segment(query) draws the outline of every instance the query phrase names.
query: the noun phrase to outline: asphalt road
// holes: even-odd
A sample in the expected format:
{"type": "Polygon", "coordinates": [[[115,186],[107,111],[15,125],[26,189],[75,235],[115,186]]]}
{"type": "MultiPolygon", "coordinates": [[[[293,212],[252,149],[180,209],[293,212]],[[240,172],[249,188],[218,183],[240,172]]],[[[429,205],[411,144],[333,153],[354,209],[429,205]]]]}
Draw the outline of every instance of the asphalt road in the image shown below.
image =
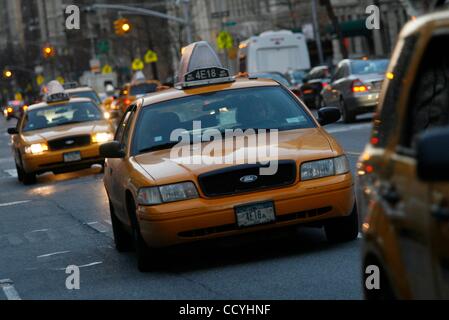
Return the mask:
{"type": "MultiPolygon", "coordinates": [[[[271,233],[261,237],[257,235],[205,244],[188,246],[185,250],[170,255],[168,265],[163,269],[144,274],[137,271],[134,253],[121,254],[114,250],[107,200],[99,168],[94,168],[80,172],[60,175],[46,174],[38,178],[38,183],[33,186],[23,186],[17,180],[6,128],[15,125],[13,121],[7,122],[1,116],[0,121],[0,299],[221,299],[362,299],[360,260],[360,239],[346,244],[331,245],[326,242],[324,231],[320,229],[299,229],[293,232],[271,233]],[[70,290],[66,289],[66,268],[69,264],[80,267],[80,290],[70,290]]],[[[371,126],[368,116],[354,124],[348,125],[338,123],[325,127],[339,140],[349,156],[353,172],[358,157],[368,139],[371,126]]]]}

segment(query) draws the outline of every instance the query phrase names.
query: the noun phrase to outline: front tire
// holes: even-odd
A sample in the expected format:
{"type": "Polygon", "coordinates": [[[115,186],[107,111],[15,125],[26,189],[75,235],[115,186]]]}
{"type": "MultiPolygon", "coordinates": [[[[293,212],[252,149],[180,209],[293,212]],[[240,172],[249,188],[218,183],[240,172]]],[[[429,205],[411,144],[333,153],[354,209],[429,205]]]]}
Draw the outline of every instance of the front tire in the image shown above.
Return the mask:
{"type": "Polygon", "coordinates": [[[340,109],[342,114],[343,120],[346,123],[351,123],[355,122],[356,118],[356,116],[354,112],[349,110],[343,98],[341,98],[340,101],[340,109]]]}
{"type": "Polygon", "coordinates": [[[325,233],[328,241],[334,243],[346,242],[354,240],[357,238],[359,232],[358,215],[357,205],[355,203],[350,215],[343,217],[334,219],[325,224],[325,233]]]}
{"type": "Polygon", "coordinates": [[[112,227],[113,231],[115,245],[117,252],[125,252],[133,250],[133,239],[131,235],[126,231],[123,225],[116,215],[111,201],[109,201],[110,213],[112,227]]]}

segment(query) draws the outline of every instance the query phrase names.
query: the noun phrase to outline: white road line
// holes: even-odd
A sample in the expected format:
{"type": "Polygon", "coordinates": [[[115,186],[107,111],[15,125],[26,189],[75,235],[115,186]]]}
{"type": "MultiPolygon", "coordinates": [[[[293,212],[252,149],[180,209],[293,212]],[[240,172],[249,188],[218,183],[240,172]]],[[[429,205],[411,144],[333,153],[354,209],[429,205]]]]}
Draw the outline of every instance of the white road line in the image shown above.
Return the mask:
{"type": "Polygon", "coordinates": [[[14,287],[13,282],[9,279],[3,279],[5,280],[0,280],[0,286],[2,289],[8,300],[21,300],[21,299],[18,293],[14,287]]]}
{"type": "Polygon", "coordinates": [[[103,224],[96,221],[92,222],[85,223],[88,225],[88,226],[97,231],[101,233],[104,233],[111,229],[107,226],[106,226],[103,224]]]}
{"type": "Polygon", "coordinates": [[[112,224],[111,220],[106,219],[104,220],[107,224],[112,225],[112,224]]]}
{"type": "Polygon", "coordinates": [[[4,170],[5,173],[12,177],[17,178],[17,173],[16,169],[10,169],[8,170],[4,170]]]}
{"type": "Polygon", "coordinates": [[[68,253],[71,251],[61,251],[59,252],[55,252],[41,255],[37,256],[37,258],[41,258],[48,257],[52,256],[57,255],[68,253]]]}
{"type": "Polygon", "coordinates": [[[34,230],[29,233],[46,232],[50,229],[40,229],[38,230],[34,230]]]}
{"type": "MultiPolygon", "coordinates": [[[[96,261],[98,262],[93,262],[88,264],[77,266],[78,268],[82,268],[98,265],[104,263],[101,261],[96,261]]],[[[64,271],[67,269],[65,268],[58,268],[56,269],[50,269],[53,270],[60,271],[64,271]]]]}
{"type": "Polygon", "coordinates": [[[373,125],[370,123],[365,123],[363,124],[349,125],[341,127],[335,128],[333,128],[326,130],[328,133],[334,133],[345,132],[355,130],[359,130],[371,127],[373,125]]]}
{"type": "Polygon", "coordinates": [[[0,203],[0,207],[5,207],[18,205],[28,203],[32,201],[30,200],[27,200],[23,201],[19,201],[7,203],[0,203]]]}

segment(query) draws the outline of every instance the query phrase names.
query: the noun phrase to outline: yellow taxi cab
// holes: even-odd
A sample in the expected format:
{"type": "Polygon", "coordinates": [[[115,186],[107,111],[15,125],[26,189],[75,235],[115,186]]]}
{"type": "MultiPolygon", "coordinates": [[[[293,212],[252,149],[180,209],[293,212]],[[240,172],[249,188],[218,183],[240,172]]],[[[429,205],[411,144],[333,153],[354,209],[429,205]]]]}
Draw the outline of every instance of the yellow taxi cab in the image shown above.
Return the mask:
{"type": "Polygon", "coordinates": [[[365,295],[366,299],[449,299],[449,118],[449,56],[446,51],[449,38],[449,10],[423,16],[407,24],[402,30],[391,60],[375,118],[371,140],[360,157],[357,167],[357,203],[361,218],[364,239],[362,259],[363,263],[365,295]],[[367,271],[369,266],[379,274],[378,285],[374,287],[374,271],[367,271]]]}
{"type": "Polygon", "coordinates": [[[111,217],[116,247],[121,252],[135,245],[139,270],[144,271],[151,267],[151,255],[163,248],[191,242],[230,236],[264,230],[310,223],[324,227],[328,240],[337,242],[354,240],[358,234],[358,218],[352,178],[347,158],[342,148],[321,126],[339,120],[340,112],[335,108],[320,109],[318,121],[292,92],[274,80],[231,77],[207,42],[198,42],[186,47],[181,61],[180,82],[175,88],[162,91],[138,100],[128,108],[119,125],[113,142],[106,143],[101,148],[101,154],[106,158],[104,182],[110,204],[111,217]]]}
{"type": "Polygon", "coordinates": [[[58,82],[52,80],[47,87],[48,91],[44,102],[29,106],[14,128],[9,128],[8,132],[12,137],[12,148],[19,180],[25,184],[33,184],[36,180],[36,175],[49,171],[60,173],[87,168],[95,164],[104,164],[104,158],[100,155],[99,146],[103,143],[113,140],[114,131],[109,122],[104,118],[104,114],[97,105],[87,98],[70,98],[58,82]]]}
{"type": "Polygon", "coordinates": [[[137,72],[132,82],[125,84],[120,91],[116,104],[123,114],[127,109],[133,102],[147,94],[153,93],[158,91],[161,87],[160,81],[156,80],[146,80],[142,72],[137,72]]]}

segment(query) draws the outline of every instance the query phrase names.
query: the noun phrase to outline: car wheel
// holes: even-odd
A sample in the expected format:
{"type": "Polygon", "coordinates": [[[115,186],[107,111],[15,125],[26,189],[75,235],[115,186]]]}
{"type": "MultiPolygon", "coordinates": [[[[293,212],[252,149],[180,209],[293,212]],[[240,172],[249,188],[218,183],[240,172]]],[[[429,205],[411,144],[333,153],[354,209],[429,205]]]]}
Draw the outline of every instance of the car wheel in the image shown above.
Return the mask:
{"type": "Polygon", "coordinates": [[[23,171],[17,164],[16,162],[16,166],[17,176],[19,182],[23,182],[23,178],[24,176],[23,171]]]}
{"type": "Polygon", "coordinates": [[[357,205],[355,204],[349,216],[338,218],[333,219],[325,224],[325,233],[328,241],[334,243],[351,241],[356,239],[358,235],[359,230],[357,205]]]}
{"type": "Polygon", "coordinates": [[[145,242],[141,234],[140,227],[136,215],[136,209],[135,205],[133,201],[129,201],[128,205],[128,209],[131,222],[132,226],[132,237],[137,258],[137,267],[140,272],[149,272],[152,268],[151,263],[151,259],[150,249],[145,242]]]}
{"type": "Polygon", "coordinates": [[[23,184],[26,185],[30,185],[35,184],[37,180],[36,178],[36,174],[34,173],[28,173],[21,169],[22,181],[23,184]]]}
{"type": "Polygon", "coordinates": [[[355,113],[349,110],[343,98],[341,98],[340,101],[340,109],[342,114],[343,120],[346,123],[350,123],[354,122],[356,117],[355,113]]]}
{"type": "Polygon", "coordinates": [[[133,250],[133,239],[131,235],[126,231],[123,225],[120,220],[116,216],[115,211],[111,202],[109,200],[110,214],[112,227],[113,231],[114,239],[116,250],[120,252],[125,252],[133,250]]]}

